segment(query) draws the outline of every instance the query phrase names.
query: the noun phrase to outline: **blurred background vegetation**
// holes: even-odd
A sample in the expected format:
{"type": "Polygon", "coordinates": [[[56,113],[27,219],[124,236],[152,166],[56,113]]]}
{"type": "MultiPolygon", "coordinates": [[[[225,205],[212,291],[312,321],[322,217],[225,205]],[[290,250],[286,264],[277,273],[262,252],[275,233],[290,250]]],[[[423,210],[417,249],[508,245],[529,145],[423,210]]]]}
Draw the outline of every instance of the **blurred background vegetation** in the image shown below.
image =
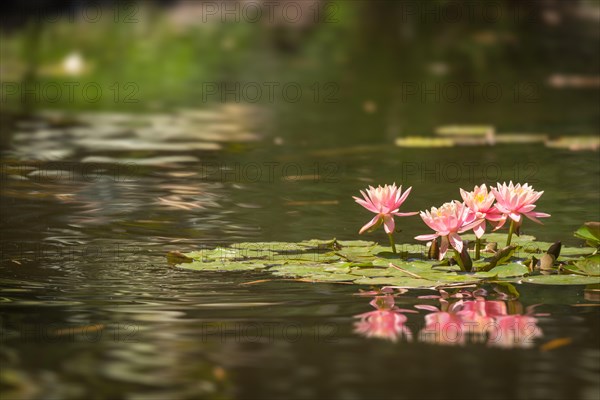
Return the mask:
{"type": "MultiPolygon", "coordinates": [[[[503,129],[568,134],[597,134],[600,57],[600,1],[429,1],[326,1],[320,0],[264,2],[234,1],[156,1],[124,2],[100,1],[67,2],[39,0],[24,2],[2,2],[4,25],[1,38],[2,118],[41,109],[167,111],[183,107],[202,108],[214,103],[253,103],[275,112],[285,131],[299,130],[284,123],[300,113],[303,117],[303,134],[310,138],[310,130],[336,130],[339,125],[364,133],[348,135],[364,143],[372,138],[363,131],[385,132],[387,138],[413,134],[428,134],[440,123],[493,123],[503,129]],[[300,85],[303,95],[294,102],[279,88],[286,84],[300,85]],[[268,97],[268,82],[277,82],[273,98],[268,97]],[[249,90],[233,96],[236,82],[249,90]],[[263,91],[256,97],[256,86],[263,91]]],[[[332,144],[340,135],[329,135],[332,144]]]]}

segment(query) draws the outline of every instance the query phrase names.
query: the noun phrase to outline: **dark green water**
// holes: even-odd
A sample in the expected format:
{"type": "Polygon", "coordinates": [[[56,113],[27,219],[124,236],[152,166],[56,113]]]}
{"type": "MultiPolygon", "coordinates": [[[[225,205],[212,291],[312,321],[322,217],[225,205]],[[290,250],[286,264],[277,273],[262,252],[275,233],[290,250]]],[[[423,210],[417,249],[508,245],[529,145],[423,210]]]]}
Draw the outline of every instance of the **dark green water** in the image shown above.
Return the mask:
{"type": "MultiPolygon", "coordinates": [[[[598,153],[551,150],[536,145],[407,150],[393,147],[285,146],[255,145],[212,152],[184,152],[198,160],[151,166],[117,163],[100,165],[67,160],[47,164],[7,161],[3,184],[2,349],[4,389],[9,397],[179,398],[184,397],[229,398],[485,398],[596,398],[599,392],[600,352],[598,345],[598,307],[576,307],[588,303],[581,287],[518,287],[523,305],[541,304],[536,311],[550,314],[538,320],[544,335],[530,348],[499,349],[481,344],[454,346],[365,338],[353,332],[354,315],[370,311],[369,298],[353,296],[359,289],[350,285],[318,284],[280,281],[246,286],[238,284],[271,277],[260,273],[198,273],[168,268],[164,253],[239,241],[294,241],[310,238],[356,239],[358,229],[371,217],[350,198],[366,185],[395,181],[414,188],[404,210],[417,210],[458,197],[458,188],[499,180],[527,181],[545,192],[537,208],[553,215],[543,226],[527,222],[523,230],[542,239],[578,243],[570,234],[584,221],[598,219],[598,153]],[[571,338],[570,345],[542,353],[539,345],[560,338],[571,338]],[[486,176],[501,170],[500,177],[486,176]]],[[[399,219],[401,241],[428,231],[418,217],[399,219]]],[[[409,309],[423,291],[399,296],[396,305],[409,309]]],[[[423,325],[423,313],[409,316],[408,326],[415,334],[423,325]]],[[[382,231],[364,237],[386,243],[382,231]]],[[[85,159],[88,150],[77,149],[77,158],[85,159]]],[[[138,156],[140,162],[161,152],[138,156]]],[[[104,153],[123,158],[122,152],[104,153]]]]}

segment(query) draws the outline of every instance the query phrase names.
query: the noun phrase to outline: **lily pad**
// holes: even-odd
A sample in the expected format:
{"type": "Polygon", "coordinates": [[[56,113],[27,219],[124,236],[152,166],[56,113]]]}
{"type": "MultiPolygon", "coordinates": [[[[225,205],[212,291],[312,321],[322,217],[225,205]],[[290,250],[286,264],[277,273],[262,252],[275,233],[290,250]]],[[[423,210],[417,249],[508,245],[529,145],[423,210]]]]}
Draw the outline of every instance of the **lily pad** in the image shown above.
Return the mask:
{"type": "Polygon", "coordinates": [[[412,136],[407,137],[397,138],[395,142],[396,146],[400,147],[417,148],[430,148],[449,147],[453,147],[455,144],[452,139],[442,138],[420,137],[412,136]]]}
{"type": "Polygon", "coordinates": [[[524,278],[522,280],[523,283],[527,283],[547,285],[579,285],[600,284],[600,277],[585,276],[572,274],[574,275],[537,275],[524,278]]]}
{"type": "Polygon", "coordinates": [[[566,267],[571,271],[577,274],[592,276],[600,276],[600,255],[596,255],[591,257],[583,259],[577,260],[572,266],[566,267]]]}
{"type": "Polygon", "coordinates": [[[516,277],[523,276],[529,273],[529,269],[524,265],[517,263],[506,264],[497,266],[486,272],[478,273],[477,276],[486,276],[490,277],[495,276],[498,278],[503,278],[516,277]]]}
{"type": "Polygon", "coordinates": [[[585,240],[588,245],[596,248],[600,246],[600,222],[587,222],[577,230],[574,234],[574,236],[585,240]]]}
{"type": "MultiPolygon", "coordinates": [[[[506,242],[508,234],[503,233],[487,233],[482,238],[485,243],[490,243],[494,242],[499,243],[499,247],[503,247],[506,242]]],[[[527,243],[533,242],[537,239],[533,236],[529,235],[522,235],[518,236],[514,235],[511,240],[511,244],[517,244],[519,245],[527,243]]],[[[463,240],[468,241],[475,242],[476,238],[474,234],[465,234],[460,236],[463,240]]]]}
{"type": "Polygon", "coordinates": [[[262,269],[268,267],[264,264],[256,263],[230,262],[205,262],[193,261],[195,262],[184,264],[186,265],[185,269],[195,270],[202,271],[240,271],[262,269]]]}
{"type": "MultiPolygon", "coordinates": [[[[554,269],[555,274],[549,275],[532,274],[524,263],[531,258],[530,253],[523,251],[524,246],[537,245],[546,251],[549,246],[546,242],[536,242],[532,236],[522,236],[515,240],[517,251],[497,255],[474,263],[474,267],[481,272],[468,273],[460,272],[458,266],[427,258],[423,253],[397,254],[391,253],[388,248],[365,241],[310,240],[297,243],[269,242],[243,243],[186,253],[171,252],[167,259],[178,268],[199,271],[241,271],[262,270],[281,277],[287,277],[314,282],[336,282],[378,286],[385,285],[407,288],[432,288],[457,285],[482,283],[488,281],[499,282],[522,282],[540,284],[575,285],[600,283],[600,256],[584,257],[590,255],[594,249],[562,247],[561,256],[568,255],[563,264],[562,270],[554,269]]],[[[505,241],[505,234],[490,234],[488,240],[505,241]]],[[[401,246],[408,249],[410,244],[401,246]]]]}

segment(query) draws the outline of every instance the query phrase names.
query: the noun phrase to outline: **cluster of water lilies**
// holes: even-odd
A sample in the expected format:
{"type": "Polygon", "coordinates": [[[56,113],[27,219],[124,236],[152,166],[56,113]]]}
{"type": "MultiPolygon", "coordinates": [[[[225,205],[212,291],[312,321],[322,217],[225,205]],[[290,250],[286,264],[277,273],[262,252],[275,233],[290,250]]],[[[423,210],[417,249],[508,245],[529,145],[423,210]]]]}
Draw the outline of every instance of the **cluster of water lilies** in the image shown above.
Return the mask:
{"type": "MultiPolygon", "coordinates": [[[[463,345],[469,342],[484,342],[490,346],[508,348],[516,347],[525,348],[533,346],[534,340],[544,334],[537,324],[537,317],[547,314],[535,314],[533,305],[523,312],[521,303],[515,300],[486,300],[487,293],[483,288],[472,291],[462,290],[452,295],[441,289],[439,295],[429,296],[420,296],[421,299],[439,299],[440,307],[425,304],[413,306],[417,309],[430,312],[425,317],[425,325],[418,333],[418,340],[422,342],[451,345],[463,345]]],[[[407,313],[417,313],[416,310],[397,308],[394,297],[404,292],[402,289],[396,293],[390,288],[384,288],[378,292],[365,292],[360,295],[376,295],[370,304],[376,309],[356,316],[355,332],[367,337],[373,337],[396,341],[403,338],[409,342],[413,340],[413,334],[406,324],[408,320],[407,313]]]]}
{"type": "Polygon", "coordinates": [[[396,184],[375,187],[371,186],[361,193],[363,198],[353,197],[358,204],[377,215],[359,230],[359,234],[371,231],[383,224],[385,232],[389,237],[392,250],[396,254],[394,237],[395,225],[394,216],[404,217],[419,214],[425,223],[435,233],[419,235],[414,239],[425,241],[431,241],[432,245],[437,245],[437,238],[441,237],[438,256],[441,261],[451,246],[455,252],[455,258],[461,267],[460,254],[465,246],[459,234],[472,230],[476,237],[476,252],[475,259],[479,258],[481,239],[486,230],[487,221],[496,229],[501,229],[509,219],[510,223],[506,246],[510,245],[513,233],[518,233],[523,221],[523,215],[535,222],[542,223],[537,219],[551,216],[545,213],[534,211],[536,207],[535,203],[542,195],[543,191],[537,192],[527,183],[514,185],[511,180],[510,184],[503,183],[489,189],[484,184],[477,186],[470,192],[460,189],[462,201],[453,200],[437,208],[433,207],[429,210],[418,212],[399,212],[400,208],[410,194],[412,187],[402,192],[402,186],[397,188],[396,184]]]}

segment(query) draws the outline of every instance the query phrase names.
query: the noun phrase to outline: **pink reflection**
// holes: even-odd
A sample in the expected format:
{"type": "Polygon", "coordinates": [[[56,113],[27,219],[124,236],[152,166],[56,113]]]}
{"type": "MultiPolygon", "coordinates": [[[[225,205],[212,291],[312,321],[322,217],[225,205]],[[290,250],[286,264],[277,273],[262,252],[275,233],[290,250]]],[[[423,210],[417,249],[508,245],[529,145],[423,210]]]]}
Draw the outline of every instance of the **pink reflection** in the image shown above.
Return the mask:
{"type": "Polygon", "coordinates": [[[523,348],[529,348],[533,346],[535,339],[543,336],[543,332],[537,325],[537,319],[529,315],[509,315],[496,319],[496,325],[490,331],[488,338],[488,344],[492,346],[506,348],[512,348],[516,347],[523,348]]]}
{"type": "Polygon", "coordinates": [[[410,310],[403,310],[395,306],[394,296],[390,294],[375,297],[370,303],[376,310],[354,316],[361,319],[355,323],[355,332],[367,337],[373,337],[390,340],[395,342],[399,339],[405,337],[407,341],[412,341],[412,334],[409,328],[405,326],[407,318],[403,313],[408,312],[414,313],[416,311],[410,310]]]}
{"type": "MultiPolygon", "coordinates": [[[[515,313],[522,309],[521,304],[515,301],[487,300],[483,297],[488,295],[485,290],[479,289],[474,291],[463,290],[452,294],[440,290],[440,296],[422,296],[427,299],[438,298],[439,308],[432,305],[415,305],[416,309],[428,312],[424,317],[425,325],[418,333],[418,340],[426,343],[444,345],[465,345],[469,343],[480,343],[495,347],[506,348],[531,348],[537,339],[543,337],[543,331],[537,326],[537,317],[545,314],[534,314],[533,306],[528,308],[526,314],[515,313]]],[[[407,341],[412,341],[413,334],[406,325],[408,318],[405,314],[416,311],[400,309],[395,305],[394,296],[400,295],[384,291],[373,292],[378,295],[369,303],[377,310],[355,316],[361,320],[355,323],[355,332],[368,337],[384,338],[395,342],[399,338],[406,337],[407,341]]]]}

